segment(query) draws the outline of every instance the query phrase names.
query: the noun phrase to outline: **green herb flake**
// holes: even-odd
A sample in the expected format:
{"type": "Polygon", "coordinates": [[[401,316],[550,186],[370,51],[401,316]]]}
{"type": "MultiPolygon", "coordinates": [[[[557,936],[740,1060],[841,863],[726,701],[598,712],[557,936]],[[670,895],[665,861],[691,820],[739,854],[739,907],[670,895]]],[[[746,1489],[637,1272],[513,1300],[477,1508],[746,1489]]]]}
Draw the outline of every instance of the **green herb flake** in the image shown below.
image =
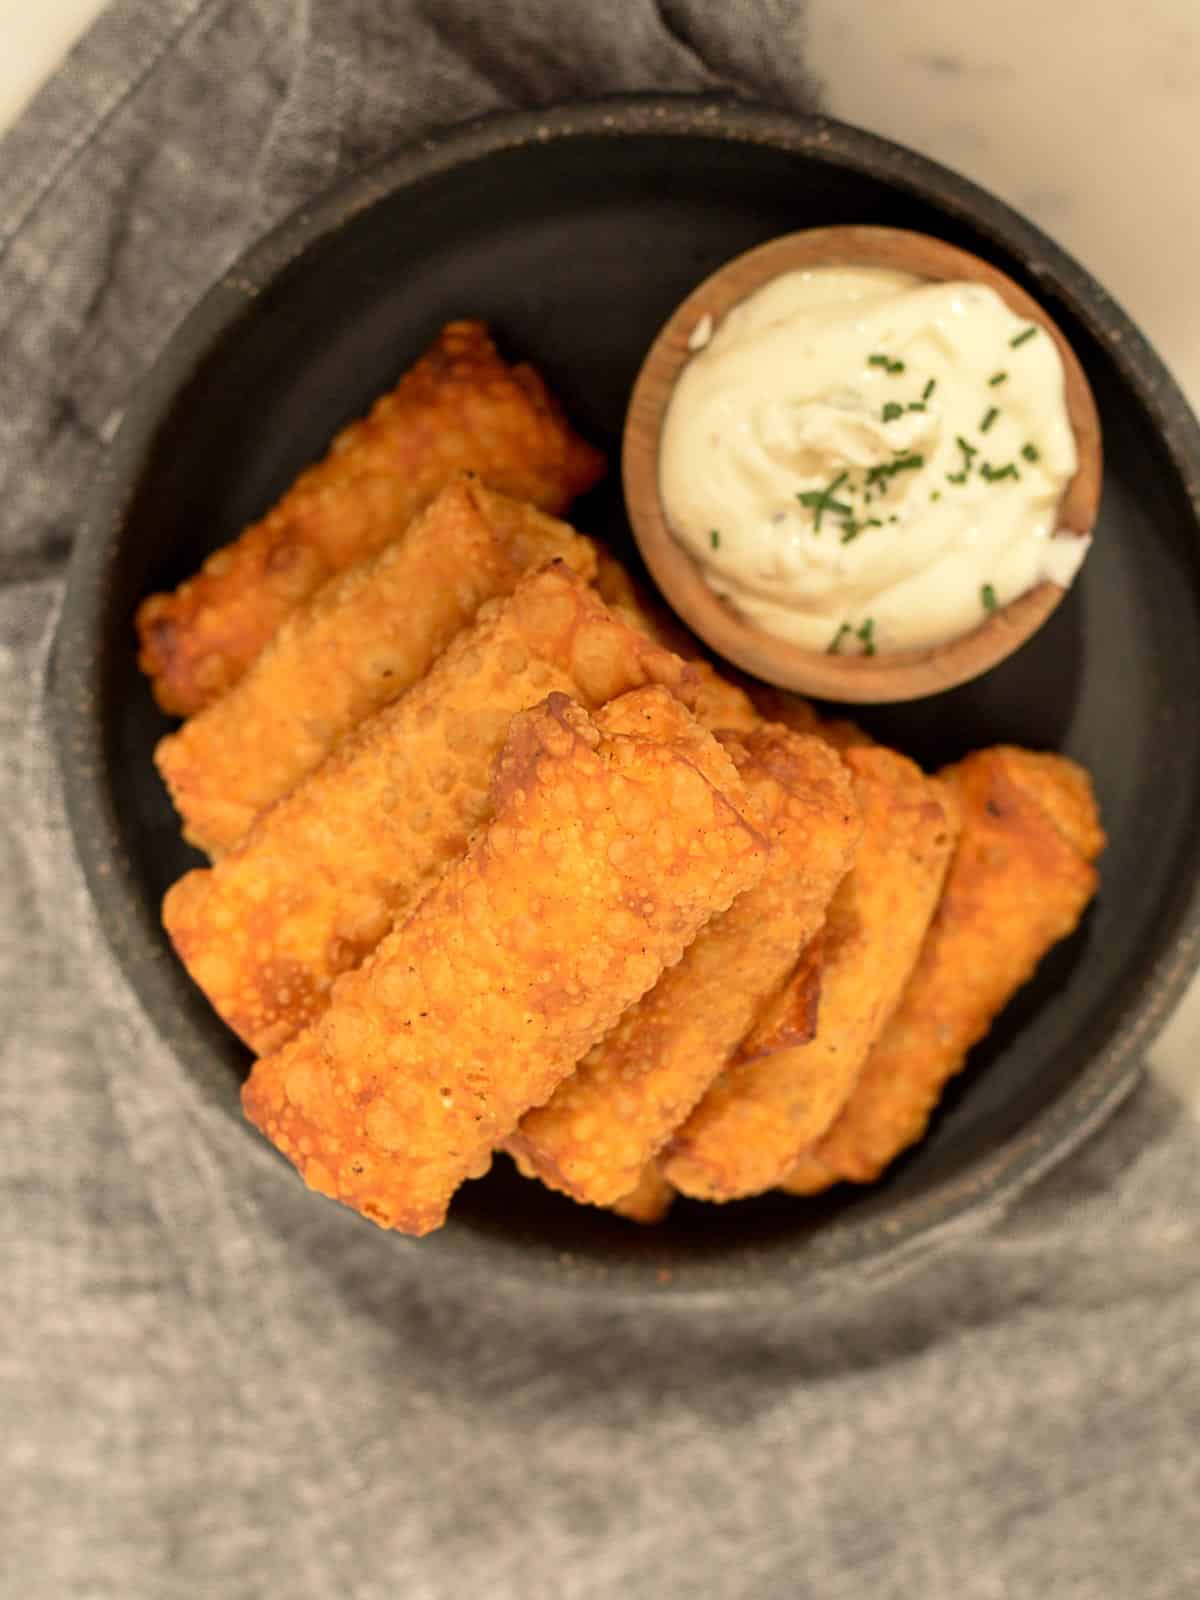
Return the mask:
{"type": "Polygon", "coordinates": [[[996,611],[998,603],[994,586],[990,583],[986,583],[981,587],[980,594],[981,603],[985,612],[990,613],[996,611]]]}
{"type": "Polygon", "coordinates": [[[1026,461],[1033,463],[1040,459],[1040,453],[1036,447],[1031,443],[1027,443],[1022,447],[1021,454],[1026,461]]]}
{"type": "Polygon", "coordinates": [[[948,482],[958,485],[966,484],[967,478],[967,474],[965,470],[957,473],[948,473],[945,475],[948,482]]]}
{"type": "Polygon", "coordinates": [[[834,654],[839,654],[841,642],[847,633],[853,633],[853,627],[847,622],[843,622],[838,629],[827,648],[825,653],[834,654]]]}
{"type": "Polygon", "coordinates": [[[989,386],[995,387],[1007,381],[1008,375],[1006,371],[1001,370],[992,375],[988,380],[989,386]]]}
{"type": "Polygon", "coordinates": [[[874,623],[873,618],[866,618],[857,631],[856,636],[863,646],[863,655],[872,656],[877,652],[874,640],[874,623]]]}
{"type": "Polygon", "coordinates": [[[904,408],[900,403],[893,401],[889,401],[883,405],[881,416],[883,422],[886,423],[894,420],[900,417],[903,413],[904,408]]]}
{"type": "Polygon", "coordinates": [[[710,532],[710,542],[711,546],[714,550],[720,547],[720,531],[714,528],[710,532]]]}
{"type": "Polygon", "coordinates": [[[990,483],[1011,479],[1019,481],[1020,473],[1014,462],[1010,462],[1001,467],[997,467],[985,461],[980,468],[980,473],[984,480],[990,483]]]}
{"type": "Polygon", "coordinates": [[[887,355],[880,353],[874,353],[868,356],[868,365],[885,369],[889,368],[890,360],[887,355]]]}
{"type": "Polygon", "coordinates": [[[889,462],[877,464],[869,469],[864,480],[864,486],[867,490],[876,486],[881,494],[885,491],[890,481],[897,473],[907,470],[917,470],[925,465],[925,457],[921,454],[901,451],[889,462]]]}
{"type": "Polygon", "coordinates": [[[924,401],[909,402],[906,409],[910,412],[925,412],[926,408],[924,401]]]}
{"type": "Polygon", "coordinates": [[[841,543],[845,545],[853,541],[862,531],[867,524],[856,520],[849,518],[841,524],[841,543]]]}
{"type": "Polygon", "coordinates": [[[936,386],[936,379],[931,378],[927,382],[922,392],[921,400],[926,403],[934,393],[936,386]]]}
{"type": "Polygon", "coordinates": [[[990,429],[999,415],[999,410],[995,407],[990,407],[985,414],[979,425],[981,433],[987,433],[990,429]]]}
{"type": "Polygon", "coordinates": [[[1034,337],[1038,330],[1036,325],[1030,325],[1021,332],[1013,337],[1009,342],[1011,348],[1017,348],[1027,342],[1034,337]]]}
{"type": "Polygon", "coordinates": [[[814,533],[820,533],[822,519],[826,511],[848,516],[852,514],[852,506],[835,498],[836,493],[847,480],[849,475],[847,471],[843,471],[835,477],[825,489],[801,492],[797,497],[800,504],[814,511],[814,533]]]}
{"type": "Polygon", "coordinates": [[[941,496],[941,490],[935,490],[931,492],[930,498],[931,502],[936,502],[940,500],[941,496]]]}

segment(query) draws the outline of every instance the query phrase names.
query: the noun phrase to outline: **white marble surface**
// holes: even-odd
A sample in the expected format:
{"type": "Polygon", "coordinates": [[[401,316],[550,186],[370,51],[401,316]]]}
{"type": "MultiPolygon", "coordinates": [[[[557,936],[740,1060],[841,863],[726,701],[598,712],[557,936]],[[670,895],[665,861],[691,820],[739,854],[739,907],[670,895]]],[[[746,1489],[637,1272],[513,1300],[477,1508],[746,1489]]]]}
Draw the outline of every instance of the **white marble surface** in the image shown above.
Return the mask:
{"type": "MultiPolygon", "coordinates": [[[[955,0],[807,0],[807,54],[833,114],[906,143],[985,185],[1038,222],[1093,270],[1152,338],[1196,407],[1200,408],[1200,165],[1200,0],[1009,0],[1001,7],[982,7],[955,0]]],[[[0,130],[10,121],[104,5],[106,0],[0,0],[0,130]]],[[[1151,1051],[1151,1066],[1200,1113],[1200,989],[1197,983],[1151,1051]]]]}

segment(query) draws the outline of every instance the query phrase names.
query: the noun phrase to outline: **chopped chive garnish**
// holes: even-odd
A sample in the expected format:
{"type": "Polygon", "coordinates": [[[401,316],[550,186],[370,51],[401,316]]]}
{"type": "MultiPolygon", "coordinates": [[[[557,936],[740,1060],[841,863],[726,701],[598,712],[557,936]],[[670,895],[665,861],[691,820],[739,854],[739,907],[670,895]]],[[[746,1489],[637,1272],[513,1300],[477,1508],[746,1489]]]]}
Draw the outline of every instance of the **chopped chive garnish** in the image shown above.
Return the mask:
{"type": "Polygon", "coordinates": [[[890,363],[889,357],[881,353],[873,353],[868,358],[868,365],[887,369],[890,363]]]}
{"type": "Polygon", "coordinates": [[[898,360],[890,362],[887,369],[889,375],[895,375],[906,371],[905,362],[898,360]]]}
{"type": "Polygon", "coordinates": [[[850,543],[859,535],[866,524],[849,517],[848,519],[841,524],[841,541],[843,545],[850,543]]]}
{"type": "Polygon", "coordinates": [[[833,479],[825,489],[801,492],[797,497],[800,503],[807,508],[814,510],[814,532],[820,532],[822,518],[826,511],[849,516],[853,508],[848,504],[834,498],[837,491],[847,480],[849,475],[847,471],[843,471],[833,479]]]}
{"type": "Polygon", "coordinates": [[[866,519],[865,526],[877,527],[881,527],[884,525],[882,520],[878,518],[873,517],[866,519]]]}
{"type": "Polygon", "coordinates": [[[995,482],[1010,478],[1020,480],[1020,474],[1014,462],[1007,463],[1002,467],[997,467],[985,462],[980,469],[981,476],[988,482],[995,482]]]}
{"type": "Polygon", "coordinates": [[[826,653],[835,654],[839,653],[841,641],[847,633],[854,633],[851,625],[847,622],[843,622],[838,629],[827,648],[826,653]]]}
{"type": "Polygon", "coordinates": [[[899,402],[889,401],[883,405],[881,416],[884,423],[894,420],[903,414],[904,407],[899,402]]]}
{"type": "Polygon", "coordinates": [[[1008,376],[1007,372],[1002,370],[995,373],[988,380],[989,386],[997,386],[1005,382],[1008,376]]]}
{"type": "Polygon", "coordinates": [[[1030,325],[1020,333],[1016,335],[1009,341],[1011,348],[1017,348],[1025,343],[1030,339],[1035,336],[1037,329],[1037,325],[1030,325]]]}
{"type": "Polygon", "coordinates": [[[720,534],[718,529],[712,529],[710,532],[710,542],[713,549],[719,548],[720,543],[720,534]]]}
{"type": "Polygon", "coordinates": [[[936,502],[940,500],[941,496],[941,490],[935,490],[931,492],[930,498],[932,502],[936,502]]]}
{"type": "Polygon", "coordinates": [[[980,423],[980,430],[983,434],[989,431],[999,414],[998,408],[994,407],[990,407],[985,414],[980,423]]]}
{"type": "Polygon", "coordinates": [[[874,628],[874,622],[872,618],[867,618],[857,631],[856,636],[863,645],[863,655],[873,656],[876,652],[873,634],[874,628]]]}
{"type": "MultiPolygon", "coordinates": [[[[863,486],[867,490],[876,485],[881,494],[885,491],[892,477],[903,470],[917,470],[925,465],[924,455],[899,451],[892,461],[875,465],[868,470],[863,486]]],[[[869,499],[869,495],[864,496],[869,499]]]]}
{"type": "Polygon", "coordinates": [[[977,448],[970,444],[962,435],[958,435],[955,442],[962,454],[963,460],[961,469],[956,473],[947,473],[946,477],[949,482],[960,485],[965,483],[972,466],[974,458],[978,452],[977,448]]]}
{"type": "Polygon", "coordinates": [[[909,402],[906,409],[911,412],[924,412],[926,407],[923,401],[917,401],[913,402],[909,402]]]}
{"type": "Polygon", "coordinates": [[[868,365],[882,368],[890,375],[896,375],[906,370],[904,361],[895,360],[882,353],[877,352],[868,356],[868,365]]]}
{"type": "Polygon", "coordinates": [[[980,589],[980,599],[984,610],[989,613],[995,611],[998,603],[994,587],[991,583],[985,583],[980,589]]]}
{"type": "Polygon", "coordinates": [[[921,399],[926,402],[930,399],[936,388],[936,380],[932,378],[927,381],[922,392],[921,399]]]}
{"type": "Polygon", "coordinates": [[[1035,462],[1040,459],[1040,453],[1032,443],[1027,443],[1022,447],[1021,454],[1026,461],[1035,462]]]}

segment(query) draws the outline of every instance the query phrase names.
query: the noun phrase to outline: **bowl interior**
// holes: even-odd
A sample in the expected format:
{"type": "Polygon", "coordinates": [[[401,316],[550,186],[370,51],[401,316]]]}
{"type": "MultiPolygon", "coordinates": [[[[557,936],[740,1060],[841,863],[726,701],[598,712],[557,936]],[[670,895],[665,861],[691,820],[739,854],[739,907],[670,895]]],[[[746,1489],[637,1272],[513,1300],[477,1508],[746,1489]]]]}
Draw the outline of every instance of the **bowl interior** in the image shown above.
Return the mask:
{"type": "Polygon", "coordinates": [[[807,1203],[773,1197],[715,1209],[680,1203],[666,1227],[644,1231],[521,1182],[505,1163],[459,1195],[449,1228],[428,1243],[528,1271],[563,1270],[651,1285],[668,1268],[677,1282],[712,1288],[740,1282],[765,1262],[818,1266],[862,1261],[992,1195],[1079,1138],[1100,1105],[1133,1079],[1137,1042],[1182,980],[1168,970],[1173,943],[1194,911],[1200,807],[1200,537],[1185,478],[1198,467],[1187,414],[1153,415],[1166,375],[1102,293],[1039,236],[986,196],[906,152],[829,124],[675,101],[664,111],[639,101],[569,114],[510,119],[394,160],[262,246],[200,309],[167,352],[127,421],[77,557],[58,645],[54,687],[74,827],[107,933],[155,1023],[187,1066],[234,1115],[248,1057],[175,963],[157,919],[162,892],[198,858],[185,846],[150,757],[167,726],[136,668],[131,615],[145,592],[175,584],[265,508],[454,316],[486,317],[508,355],[532,359],[612,463],[608,480],[576,508],[573,520],[632,555],[616,457],[628,393],[645,351],[674,305],[719,263],[767,238],[799,228],[861,221],[931,232],[993,260],[1047,306],[1083,362],[1099,406],[1109,455],[1096,545],[1076,586],[1037,637],[992,674],[937,698],[863,712],[865,726],[930,766],[1003,739],[1068,752],[1092,769],[1110,834],[1100,897],[1077,936],[1057,950],[1005,1014],[947,1098],[929,1137],[879,1185],[807,1203]]]}

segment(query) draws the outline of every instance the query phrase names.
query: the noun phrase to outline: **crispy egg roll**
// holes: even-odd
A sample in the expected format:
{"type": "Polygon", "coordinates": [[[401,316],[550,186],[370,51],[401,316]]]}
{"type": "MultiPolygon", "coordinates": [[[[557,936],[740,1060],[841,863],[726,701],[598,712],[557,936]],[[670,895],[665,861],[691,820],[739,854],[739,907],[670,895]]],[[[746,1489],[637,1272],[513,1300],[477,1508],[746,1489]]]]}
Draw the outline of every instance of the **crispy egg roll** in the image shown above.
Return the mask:
{"type": "Polygon", "coordinates": [[[771,844],[770,860],[762,880],[708,926],[652,990],[579,1065],[548,1102],[527,1113],[506,1146],[523,1172],[586,1203],[612,1206],[635,1187],[645,1165],[685,1117],[749,1029],[766,999],[782,985],[822,920],[832,893],[847,869],[858,837],[859,821],[848,775],[837,755],[817,739],[764,723],[756,734],[719,734],[750,792],[757,824],[771,844]]]}
{"type": "Polygon", "coordinates": [[[485,602],[472,626],[458,634],[425,678],[351,732],[313,773],[260,817],[243,840],[210,868],[193,870],[171,887],[164,901],[163,922],[187,970],[225,1021],[259,1054],[276,1049],[323,1010],[333,978],[358,964],[453,858],[464,852],[470,832],[487,818],[490,769],[514,715],[558,690],[592,707],[649,682],[686,690],[692,669],[610,613],[592,589],[560,562],[519,582],[511,597],[485,602]]]}
{"type": "Polygon", "coordinates": [[[417,681],[444,647],[489,598],[510,593],[521,575],[559,556],[586,579],[595,571],[594,546],[565,525],[464,475],[446,486],[400,538],[330,581],[288,616],[232,690],[160,741],[154,757],[184,823],[184,837],[216,858],[245,835],[256,816],[320,764],[345,734],[417,681]]]}
{"type": "Polygon", "coordinates": [[[457,321],[446,325],[432,346],[368,414],[339,433],[324,460],[306,470],[268,514],[206,560],[200,572],[172,592],[149,595],[138,610],[139,662],[163,711],[191,716],[232,687],[288,614],[332,575],[373,554],[398,535],[451,478],[463,469],[476,472],[493,488],[556,514],[597,481],[603,470],[603,458],[574,434],[539,376],[528,366],[507,367],[481,321],[457,321]]]}
{"type": "Polygon", "coordinates": [[[546,1099],[578,1059],[674,961],[704,923],[763,873],[767,846],[723,791],[739,789],[736,771],[715,742],[666,690],[637,691],[636,734],[611,733],[609,723],[631,724],[603,710],[594,719],[562,694],[515,718],[493,775],[491,823],[358,970],[340,979],[324,1017],[274,1055],[257,1062],[242,1092],[246,1114],[298,1168],[311,1187],[352,1207],[382,1226],[421,1235],[439,1226],[458,1184],[487,1170],[493,1152],[528,1106],[546,1099]]]}
{"type": "Polygon", "coordinates": [[[1093,863],[1105,844],[1089,777],[1067,758],[1004,746],[974,753],[941,774],[959,801],[963,826],[939,905],[899,1006],[870,1057],[846,1105],[827,1134],[790,1172],[784,1186],[796,1193],[814,1193],[839,1180],[870,1182],[922,1135],[947,1081],[964,1067],[967,1054],[1050,948],[1074,930],[1098,883],[1093,863]]]}
{"type": "Polygon", "coordinates": [[[597,544],[597,571],[594,581],[596,589],[609,606],[623,615],[651,637],[684,658],[689,660],[700,656],[699,642],[674,614],[647,591],[607,547],[597,544]]]}
{"type": "Polygon", "coordinates": [[[864,826],[853,866],[833,896],[820,938],[819,1001],[816,1032],[807,1043],[795,1039],[812,1013],[813,972],[803,961],[779,998],[767,1009],[732,1060],[669,1143],[660,1164],[671,1186],[695,1198],[724,1201],[763,1192],[782,1182],[800,1154],[825,1132],[847,1098],[886,1022],[898,1004],[937,905],[957,833],[957,813],[951,790],[926,776],[908,759],[880,746],[847,749],[844,756],[864,826]]]}
{"type": "MultiPolygon", "coordinates": [[[[691,663],[699,684],[689,705],[699,720],[710,730],[755,731],[764,720],[747,692],[731,680],[728,667],[724,676],[701,656],[697,640],[668,610],[650,596],[605,546],[594,545],[598,571],[593,581],[598,593],[611,608],[652,639],[691,663]]],[[[802,700],[780,693],[780,702],[788,701],[789,725],[803,732],[816,731],[817,719],[802,700]],[[799,726],[803,711],[808,711],[807,724],[799,726]]]]}
{"type": "Polygon", "coordinates": [[[628,1220],[645,1225],[654,1225],[664,1220],[673,1204],[675,1192],[654,1161],[647,1163],[634,1189],[613,1204],[609,1209],[628,1220]]]}
{"type": "Polygon", "coordinates": [[[820,735],[840,748],[842,742],[837,736],[831,736],[831,730],[852,725],[822,722],[809,702],[792,692],[747,679],[749,696],[758,714],[769,721],[780,723],[796,732],[820,735]]]}

